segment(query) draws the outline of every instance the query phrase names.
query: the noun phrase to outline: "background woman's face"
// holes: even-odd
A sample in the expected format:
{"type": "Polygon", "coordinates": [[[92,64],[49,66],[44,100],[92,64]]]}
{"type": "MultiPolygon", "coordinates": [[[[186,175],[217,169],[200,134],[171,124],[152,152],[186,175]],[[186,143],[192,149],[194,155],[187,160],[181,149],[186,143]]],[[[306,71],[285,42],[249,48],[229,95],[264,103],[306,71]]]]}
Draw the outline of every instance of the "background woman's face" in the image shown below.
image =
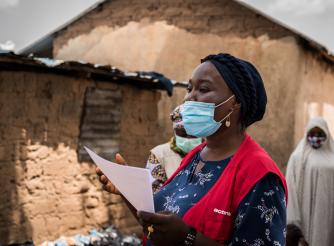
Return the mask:
{"type": "Polygon", "coordinates": [[[174,129],[174,131],[175,135],[186,138],[197,138],[192,136],[187,135],[187,134],[184,128],[182,127],[174,129]]]}
{"type": "Polygon", "coordinates": [[[318,127],[314,127],[308,132],[307,136],[307,140],[311,147],[315,149],[319,149],[323,144],[326,140],[327,137],[325,133],[322,129],[318,127]]]}
{"type": "Polygon", "coordinates": [[[318,127],[316,127],[312,128],[308,133],[308,136],[315,137],[325,137],[326,139],[326,135],[325,133],[322,129],[318,127]]]}

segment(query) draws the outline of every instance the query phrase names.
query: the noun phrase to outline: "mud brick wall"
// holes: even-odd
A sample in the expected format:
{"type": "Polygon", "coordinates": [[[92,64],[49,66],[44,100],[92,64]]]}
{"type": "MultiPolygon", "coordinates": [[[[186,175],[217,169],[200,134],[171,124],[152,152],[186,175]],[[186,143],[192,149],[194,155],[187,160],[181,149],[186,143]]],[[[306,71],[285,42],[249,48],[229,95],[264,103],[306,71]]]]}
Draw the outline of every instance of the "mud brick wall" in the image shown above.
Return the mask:
{"type": "MultiPolygon", "coordinates": [[[[143,166],[150,149],[162,140],[156,137],[155,130],[162,131],[163,127],[153,123],[157,121],[157,101],[160,97],[160,92],[143,90],[127,85],[118,85],[110,83],[86,80],[53,74],[26,72],[0,71],[0,232],[0,244],[26,241],[31,239],[38,243],[47,240],[53,240],[62,235],[73,235],[79,232],[83,233],[92,228],[110,224],[114,224],[124,232],[139,232],[139,228],[136,222],[125,207],[119,197],[110,195],[102,191],[95,172],[95,165],[89,162],[78,162],[78,155],[80,135],[81,130],[83,136],[88,136],[86,130],[80,129],[87,91],[97,91],[101,94],[116,98],[113,102],[115,107],[116,124],[109,124],[105,133],[108,140],[113,141],[113,151],[119,150],[130,163],[134,163],[139,166],[143,166]],[[115,135],[108,135],[109,131],[113,126],[115,135]]],[[[93,103],[102,105],[101,98],[89,96],[90,109],[93,103]]],[[[101,151],[102,155],[107,153],[105,148],[101,151]]],[[[108,114],[110,109],[105,109],[104,113],[108,114]]],[[[93,140],[90,147],[94,148],[93,140]]],[[[85,142],[90,142],[88,137],[85,142]]],[[[95,149],[100,152],[100,148],[95,149]]]]}

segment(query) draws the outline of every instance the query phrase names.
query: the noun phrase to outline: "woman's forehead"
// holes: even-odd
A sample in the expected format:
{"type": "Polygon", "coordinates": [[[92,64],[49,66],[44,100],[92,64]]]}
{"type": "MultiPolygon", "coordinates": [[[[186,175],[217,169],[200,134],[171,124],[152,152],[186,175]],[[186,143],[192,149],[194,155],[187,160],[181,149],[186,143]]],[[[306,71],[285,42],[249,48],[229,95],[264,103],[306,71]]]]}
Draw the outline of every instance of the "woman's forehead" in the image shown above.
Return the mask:
{"type": "Polygon", "coordinates": [[[194,86],[195,84],[199,85],[204,82],[206,82],[212,84],[212,86],[220,91],[226,91],[230,92],[230,89],[216,68],[211,62],[208,61],[203,63],[196,67],[194,71],[191,80],[191,82],[194,86]]]}
{"type": "Polygon", "coordinates": [[[316,126],[317,127],[313,127],[313,128],[309,130],[309,134],[315,134],[316,133],[321,134],[325,134],[325,133],[321,128],[316,126]]]}
{"type": "Polygon", "coordinates": [[[215,67],[211,62],[207,61],[207,62],[202,63],[196,67],[192,74],[192,80],[208,80],[213,82],[217,81],[221,81],[224,82],[223,79],[216,68],[215,67]]]}

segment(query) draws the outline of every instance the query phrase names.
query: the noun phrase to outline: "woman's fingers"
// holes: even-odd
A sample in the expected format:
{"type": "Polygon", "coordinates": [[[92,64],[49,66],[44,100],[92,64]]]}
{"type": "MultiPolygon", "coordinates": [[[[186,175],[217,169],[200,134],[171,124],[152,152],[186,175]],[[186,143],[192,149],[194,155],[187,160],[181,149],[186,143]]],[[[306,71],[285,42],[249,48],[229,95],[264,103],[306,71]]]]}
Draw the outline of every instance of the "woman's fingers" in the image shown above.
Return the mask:
{"type": "Polygon", "coordinates": [[[120,194],[120,193],[116,187],[110,182],[107,183],[107,184],[103,186],[103,189],[113,194],[121,195],[120,194]]]}
{"type": "Polygon", "coordinates": [[[99,177],[99,180],[102,185],[103,185],[103,189],[108,192],[115,194],[120,194],[120,193],[117,189],[109,180],[103,173],[99,168],[96,168],[96,172],[99,177]]]}
{"type": "Polygon", "coordinates": [[[108,192],[112,193],[114,190],[114,186],[112,184],[108,183],[104,185],[103,184],[103,189],[108,192]]]}
{"type": "Polygon", "coordinates": [[[99,176],[103,175],[103,174],[102,170],[98,167],[96,167],[96,174],[99,176]]]}
{"type": "MultiPolygon", "coordinates": [[[[99,180],[102,185],[104,190],[114,194],[116,194],[120,195],[120,193],[118,190],[103,173],[101,169],[98,167],[96,167],[96,173],[99,177],[99,180]]],[[[118,152],[115,157],[116,161],[116,163],[123,165],[127,165],[125,160],[118,152]]]]}
{"type": "Polygon", "coordinates": [[[123,165],[127,165],[125,159],[120,155],[122,154],[117,153],[115,157],[116,163],[123,165]]]}
{"type": "Polygon", "coordinates": [[[170,219],[171,215],[172,214],[163,214],[151,213],[142,211],[138,211],[138,213],[137,214],[141,222],[142,220],[143,224],[161,224],[168,223],[170,219]]]}
{"type": "Polygon", "coordinates": [[[103,184],[107,184],[109,180],[108,179],[105,175],[101,175],[99,178],[100,182],[103,184]]]}

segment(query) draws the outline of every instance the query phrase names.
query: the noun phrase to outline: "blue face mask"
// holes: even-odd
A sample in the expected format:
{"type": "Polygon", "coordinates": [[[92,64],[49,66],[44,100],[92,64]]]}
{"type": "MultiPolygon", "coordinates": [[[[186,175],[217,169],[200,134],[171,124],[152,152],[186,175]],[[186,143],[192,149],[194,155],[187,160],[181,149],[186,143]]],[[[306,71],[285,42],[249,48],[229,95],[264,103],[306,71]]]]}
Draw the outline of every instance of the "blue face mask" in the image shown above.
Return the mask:
{"type": "Polygon", "coordinates": [[[200,144],[201,144],[202,140],[201,138],[186,138],[175,135],[176,145],[179,149],[181,149],[184,153],[188,153],[193,149],[200,144]]]}
{"type": "Polygon", "coordinates": [[[209,103],[193,101],[187,101],[182,105],[181,109],[181,113],[184,127],[188,135],[198,137],[207,137],[213,134],[220,128],[222,124],[221,122],[225,120],[234,111],[232,111],[220,121],[218,122],[214,120],[214,113],[216,108],[224,104],[234,97],[233,95],[223,102],[217,105],[213,103],[209,103]]]}

